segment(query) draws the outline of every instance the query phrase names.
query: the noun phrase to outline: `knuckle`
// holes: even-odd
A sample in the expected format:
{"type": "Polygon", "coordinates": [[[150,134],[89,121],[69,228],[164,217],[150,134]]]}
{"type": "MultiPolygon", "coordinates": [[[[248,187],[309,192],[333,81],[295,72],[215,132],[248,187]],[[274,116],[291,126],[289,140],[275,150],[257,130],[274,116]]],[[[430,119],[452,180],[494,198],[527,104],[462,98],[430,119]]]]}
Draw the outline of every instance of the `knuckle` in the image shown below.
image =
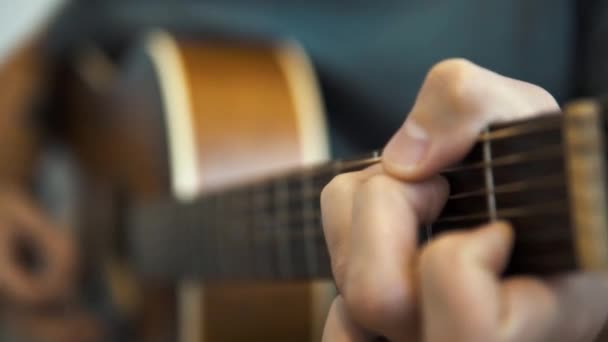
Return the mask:
{"type": "Polygon", "coordinates": [[[385,198],[398,191],[402,187],[397,185],[397,181],[385,175],[381,174],[376,175],[372,176],[363,183],[357,195],[367,197],[365,198],[373,199],[378,197],[385,198]]]}
{"type": "Polygon", "coordinates": [[[533,94],[538,103],[540,110],[559,110],[559,105],[556,100],[550,92],[541,86],[529,83],[531,87],[530,94],[533,94]]]}
{"type": "Polygon", "coordinates": [[[464,251],[462,247],[463,243],[462,233],[447,233],[439,236],[422,249],[419,261],[421,270],[426,270],[437,271],[440,275],[445,271],[453,270],[456,266],[460,264],[464,256],[464,251]]]}
{"type": "Polygon", "coordinates": [[[397,283],[383,280],[373,275],[364,277],[350,278],[345,285],[343,294],[345,303],[355,320],[369,329],[382,330],[382,327],[396,321],[405,321],[412,315],[415,310],[416,297],[414,291],[414,287],[410,284],[397,283]]]}
{"type": "Polygon", "coordinates": [[[460,58],[454,58],[442,61],[434,65],[428,73],[425,82],[425,86],[431,88],[436,93],[444,97],[451,106],[459,112],[467,112],[475,109],[474,96],[478,91],[477,87],[478,83],[475,80],[480,68],[468,60],[460,58]]]}
{"type": "Polygon", "coordinates": [[[355,186],[355,181],[352,175],[347,173],[345,174],[341,174],[336,176],[327,184],[323,187],[320,197],[321,207],[323,210],[331,205],[335,201],[342,198],[346,194],[351,194],[355,186]]]}
{"type": "Polygon", "coordinates": [[[474,72],[477,68],[473,63],[468,60],[461,58],[451,58],[439,62],[432,66],[428,73],[427,79],[434,80],[447,81],[451,83],[458,83],[464,80],[474,72]]]}
{"type": "Polygon", "coordinates": [[[411,204],[420,215],[420,219],[425,223],[430,223],[438,216],[444,205],[448,197],[450,186],[447,180],[441,176],[436,176],[426,181],[410,185],[411,191],[408,192],[411,204]]]}

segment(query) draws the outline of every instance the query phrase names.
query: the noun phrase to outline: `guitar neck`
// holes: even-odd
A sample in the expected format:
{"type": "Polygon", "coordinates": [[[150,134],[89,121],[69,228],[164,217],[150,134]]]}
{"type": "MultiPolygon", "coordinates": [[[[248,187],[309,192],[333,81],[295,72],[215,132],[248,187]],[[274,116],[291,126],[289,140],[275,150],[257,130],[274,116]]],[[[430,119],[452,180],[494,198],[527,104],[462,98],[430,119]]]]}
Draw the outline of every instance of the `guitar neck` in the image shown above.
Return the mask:
{"type": "MultiPolygon", "coordinates": [[[[451,186],[451,193],[441,214],[436,221],[420,228],[419,236],[422,243],[447,230],[464,229],[498,219],[510,220],[515,226],[515,246],[507,272],[544,274],[576,269],[604,267],[606,262],[606,238],[603,122],[597,106],[585,103],[571,106],[564,115],[544,115],[531,119],[493,126],[481,133],[472,149],[462,162],[442,171],[451,186]]],[[[360,159],[333,162],[288,172],[257,182],[207,194],[189,203],[166,201],[144,204],[131,210],[128,227],[128,244],[132,261],[140,272],[168,278],[199,278],[205,280],[240,279],[306,279],[331,277],[330,263],[322,231],[319,199],[322,188],[336,175],[364,168],[381,161],[380,152],[375,152],[360,159]]]]}

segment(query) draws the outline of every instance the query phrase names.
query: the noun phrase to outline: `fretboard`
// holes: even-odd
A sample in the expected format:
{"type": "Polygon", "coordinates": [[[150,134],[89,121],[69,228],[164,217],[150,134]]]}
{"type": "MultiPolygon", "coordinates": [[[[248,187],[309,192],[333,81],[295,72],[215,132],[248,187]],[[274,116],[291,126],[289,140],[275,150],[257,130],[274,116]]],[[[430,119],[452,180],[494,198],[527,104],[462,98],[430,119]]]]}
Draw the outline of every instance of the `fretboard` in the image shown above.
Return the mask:
{"type": "MultiPolygon", "coordinates": [[[[334,161],[320,165],[289,171],[257,182],[206,194],[188,204],[168,200],[145,204],[133,209],[129,225],[129,249],[132,260],[140,272],[171,278],[224,279],[306,279],[331,277],[330,263],[321,225],[319,197],[324,186],[338,174],[361,169],[381,161],[380,153],[376,152],[355,160],[334,161]]],[[[436,221],[420,228],[419,236],[422,243],[447,230],[466,229],[497,219],[510,220],[515,228],[515,246],[507,272],[528,273],[553,273],[577,268],[577,258],[571,222],[571,205],[564,138],[565,116],[549,114],[532,119],[493,126],[484,131],[463,161],[442,171],[451,186],[451,192],[444,209],[436,221]]],[[[598,153],[582,149],[580,153],[598,153]]]]}

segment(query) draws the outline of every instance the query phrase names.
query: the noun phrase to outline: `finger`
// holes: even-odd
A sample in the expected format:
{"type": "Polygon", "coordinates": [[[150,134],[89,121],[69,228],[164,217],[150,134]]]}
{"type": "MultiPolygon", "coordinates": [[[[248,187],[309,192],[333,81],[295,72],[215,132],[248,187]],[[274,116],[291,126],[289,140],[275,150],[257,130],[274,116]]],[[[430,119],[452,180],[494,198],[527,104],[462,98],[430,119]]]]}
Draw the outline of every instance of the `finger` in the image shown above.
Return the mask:
{"type": "Polygon", "coordinates": [[[557,111],[559,107],[553,97],[540,87],[524,82],[502,76],[465,60],[454,59],[439,63],[429,71],[413,107],[404,124],[387,144],[383,154],[383,164],[387,172],[396,177],[408,180],[424,179],[462,158],[470,148],[480,131],[491,122],[510,120],[533,115],[540,112],[557,111]]]}
{"type": "Polygon", "coordinates": [[[351,317],[363,327],[395,341],[399,341],[410,337],[415,326],[416,288],[413,279],[413,258],[418,244],[417,231],[421,223],[432,221],[439,213],[445,201],[448,191],[447,182],[442,178],[437,176],[424,182],[406,184],[384,174],[379,174],[369,178],[359,188],[355,196],[351,238],[351,249],[358,251],[350,256],[346,270],[346,281],[342,292],[351,317]]]}
{"type": "Polygon", "coordinates": [[[499,302],[500,288],[499,276],[507,261],[512,243],[511,227],[504,223],[495,223],[477,230],[467,232],[449,233],[439,237],[423,249],[420,258],[420,282],[425,341],[433,342],[448,341],[496,341],[501,307],[499,302]]]}
{"type": "Polygon", "coordinates": [[[37,284],[34,276],[20,264],[15,254],[15,237],[10,226],[4,222],[0,222],[0,287],[3,293],[7,295],[9,301],[24,301],[30,303],[36,302],[42,297],[46,296],[46,290],[37,284]]]}
{"type": "Polygon", "coordinates": [[[503,286],[502,292],[504,310],[501,330],[505,341],[593,341],[606,321],[608,313],[608,275],[598,273],[587,273],[562,276],[550,281],[543,281],[539,279],[528,277],[515,278],[506,282],[503,286]]]}
{"type": "Polygon", "coordinates": [[[345,310],[342,298],[339,295],[332,303],[324,329],[322,341],[325,342],[355,342],[360,341],[362,342],[370,340],[369,336],[349,318],[347,311],[345,310]]]}
{"type": "Polygon", "coordinates": [[[322,224],[325,238],[331,261],[332,270],[336,284],[340,291],[344,278],[344,267],[347,259],[350,253],[350,239],[352,216],[352,209],[354,194],[360,183],[372,175],[382,172],[382,167],[378,164],[357,172],[351,172],[342,174],[337,176],[328,184],[324,188],[321,194],[322,224]]]}
{"type": "Polygon", "coordinates": [[[49,300],[53,297],[64,295],[68,291],[73,279],[75,268],[75,251],[72,242],[68,236],[56,228],[51,226],[50,221],[41,211],[29,204],[27,200],[19,195],[14,194],[10,196],[4,196],[1,201],[2,213],[4,220],[1,224],[0,239],[2,257],[0,261],[0,284],[13,299],[31,302],[37,302],[49,300]],[[19,262],[16,254],[22,240],[28,242],[28,247],[35,249],[34,254],[41,258],[41,268],[34,270],[19,262]]]}

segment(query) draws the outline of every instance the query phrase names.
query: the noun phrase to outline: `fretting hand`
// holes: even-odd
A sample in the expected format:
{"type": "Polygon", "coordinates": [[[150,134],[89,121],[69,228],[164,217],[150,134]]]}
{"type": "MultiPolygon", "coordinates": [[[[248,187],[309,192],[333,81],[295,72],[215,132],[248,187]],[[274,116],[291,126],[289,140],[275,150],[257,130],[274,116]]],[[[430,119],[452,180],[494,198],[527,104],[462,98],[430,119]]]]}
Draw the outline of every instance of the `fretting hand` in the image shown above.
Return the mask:
{"type": "Polygon", "coordinates": [[[540,87],[502,76],[463,60],[456,59],[441,62],[430,70],[407,119],[385,148],[382,163],[361,171],[337,176],[323,191],[321,200],[324,230],[331,257],[333,274],[340,294],[334,301],[325,326],[324,341],[365,341],[381,335],[394,342],[405,341],[445,342],[462,341],[590,341],[598,332],[608,313],[608,277],[604,274],[576,274],[545,278],[522,276],[501,279],[500,274],[508,259],[513,239],[512,229],[507,223],[499,222],[468,231],[445,233],[422,248],[417,247],[417,230],[420,224],[432,221],[439,213],[449,193],[447,182],[438,175],[439,170],[462,158],[482,129],[492,122],[510,120],[540,112],[555,111],[559,108],[553,97],[540,87]]]}

